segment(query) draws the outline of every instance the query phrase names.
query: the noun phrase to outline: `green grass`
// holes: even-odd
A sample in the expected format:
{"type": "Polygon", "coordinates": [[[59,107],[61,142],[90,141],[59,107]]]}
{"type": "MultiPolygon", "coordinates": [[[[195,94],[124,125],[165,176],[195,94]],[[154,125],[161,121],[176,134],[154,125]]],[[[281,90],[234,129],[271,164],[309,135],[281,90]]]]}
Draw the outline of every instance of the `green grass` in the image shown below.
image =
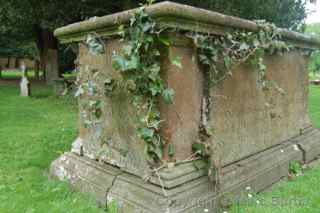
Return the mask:
{"type": "Polygon", "coordinates": [[[243,194],[239,200],[238,204],[235,204],[229,212],[232,213],[318,213],[320,210],[320,168],[316,168],[306,172],[303,176],[297,177],[294,181],[284,182],[278,186],[274,187],[271,192],[267,192],[257,195],[248,191],[247,194],[243,194]],[[253,197],[249,198],[249,194],[253,195],[253,197]]]}
{"type": "MultiPolygon", "coordinates": [[[[21,71],[16,70],[14,71],[12,70],[8,71],[4,70],[2,73],[2,78],[5,79],[17,79],[21,78],[21,71]]],[[[61,75],[66,79],[75,79],[76,77],[76,73],[72,72],[71,72],[61,75]]],[[[35,73],[34,70],[29,70],[28,72],[28,76],[29,78],[33,78],[35,77],[35,73]]],[[[44,75],[42,74],[44,73],[40,72],[40,76],[44,75]]]]}
{"type": "MultiPolygon", "coordinates": [[[[262,193],[258,195],[254,195],[254,193],[249,191],[241,196],[229,212],[236,213],[315,213],[320,212],[320,168],[319,166],[311,170],[306,171],[304,175],[296,178],[294,181],[284,182],[274,187],[270,192],[262,193]],[[249,198],[250,194],[254,197],[249,198]]],[[[310,86],[309,111],[311,119],[316,127],[320,128],[320,86],[310,86]]]]}
{"type": "Polygon", "coordinates": [[[100,209],[96,208],[95,202],[90,198],[71,191],[67,183],[55,181],[50,181],[48,177],[48,169],[51,162],[64,152],[70,149],[70,145],[77,135],[77,114],[76,105],[70,100],[54,98],[51,94],[51,89],[40,87],[33,88],[34,96],[31,98],[18,97],[19,92],[16,86],[0,86],[0,213],[73,213],[88,212],[92,213],[104,212],[100,209]]]}
{"type": "MultiPolygon", "coordinates": [[[[2,70],[2,78],[5,79],[17,79],[21,78],[21,71],[17,70],[13,71],[13,70],[8,71],[4,70],[3,72],[2,70]]],[[[28,70],[28,77],[30,78],[34,78],[35,76],[35,72],[32,70],[28,70]]],[[[41,77],[43,73],[41,72],[39,74],[41,77]]]]}
{"type": "Polygon", "coordinates": [[[309,113],[314,125],[318,128],[320,128],[320,86],[310,86],[309,97],[309,113]]]}
{"type": "MultiPolygon", "coordinates": [[[[309,71],[312,72],[317,72],[319,75],[320,69],[320,55],[319,51],[317,52],[316,52],[312,55],[312,59],[309,66],[309,71]]],[[[309,34],[314,34],[312,35],[320,39],[320,23],[313,23],[315,24],[311,24],[307,25],[306,29],[306,33],[309,34]]]]}
{"type": "Polygon", "coordinates": [[[319,80],[320,78],[320,73],[318,73],[310,72],[309,75],[309,80],[319,80]]]}
{"type": "Polygon", "coordinates": [[[315,36],[319,36],[320,34],[320,23],[314,23],[312,24],[308,24],[306,28],[306,32],[307,34],[311,34],[311,33],[315,35],[315,36]]]}

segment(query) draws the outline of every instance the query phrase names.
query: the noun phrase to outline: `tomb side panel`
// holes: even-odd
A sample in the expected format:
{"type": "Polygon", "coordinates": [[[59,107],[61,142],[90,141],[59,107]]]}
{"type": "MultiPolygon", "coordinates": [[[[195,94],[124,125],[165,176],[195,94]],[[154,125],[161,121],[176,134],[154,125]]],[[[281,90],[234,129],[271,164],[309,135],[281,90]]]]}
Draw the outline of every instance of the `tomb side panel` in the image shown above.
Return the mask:
{"type": "Polygon", "coordinates": [[[264,150],[295,136],[300,134],[300,130],[312,125],[307,113],[308,105],[308,81],[307,60],[299,51],[292,51],[281,56],[279,55],[269,56],[265,58],[265,63],[267,67],[267,77],[272,85],[267,89],[262,89],[257,82],[257,74],[249,64],[242,65],[234,70],[232,75],[219,85],[210,90],[212,100],[210,116],[210,123],[215,135],[214,139],[211,143],[220,143],[220,152],[222,164],[225,165],[264,150]]]}

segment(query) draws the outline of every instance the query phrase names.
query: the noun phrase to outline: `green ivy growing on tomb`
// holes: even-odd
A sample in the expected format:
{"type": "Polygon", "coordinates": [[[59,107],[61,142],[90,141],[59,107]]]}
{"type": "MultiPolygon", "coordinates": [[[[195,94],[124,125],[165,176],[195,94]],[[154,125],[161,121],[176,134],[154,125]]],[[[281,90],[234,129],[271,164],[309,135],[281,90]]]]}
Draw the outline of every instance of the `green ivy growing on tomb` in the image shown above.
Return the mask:
{"type": "MultiPolygon", "coordinates": [[[[137,134],[145,143],[145,152],[151,164],[161,167],[168,162],[163,162],[164,146],[170,143],[170,139],[161,137],[160,130],[162,122],[159,109],[159,100],[169,105],[173,103],[175,92],[169,87],[161,76],[161,63],[163,55],[172,43],[166,33],[166,29],[159,28],[154,20],[145,12],[145,8],[141,7],[130,20],[129,28],[122,25],[119,28],[119,35],[124,45],[121,51],[113,54],[113,68],[120,73],[120,78],[113,78],[109,76],[104,76],[104,94],[111,97],[120,90],[124,90],[130,94],[132,103],[137,113],[137,134]]],[[[197,49],[199,62],[205,69],[204,74],[209,76],[208,87],[214,87],[231,75],[236,67],[244,63],[249,63],[257,73],[257,84],[264,90],[277,85],[266,77],[266,67],[264,60],[264,55],[281,54],[292,49],[282,39],[278,29],[274,25],[262,21],[257,22],[259,29],[256,33],[236,30],[223,35],[210,35],[194,32],[186,34],[193,42],[197,49]]],[[[94,82],[93,78],[97,78],[102,73],[93,70],[87,80],[80,84],[77,96],[85,92],[91,94],[92,100],[84,104],[86,110],[90,112],[87,116],[87,128],[93,125],[101,116],[102,102],[96,92],[101,90],[94,82]]],[[[192,145],[194,159],[202,159],[208,163],[209,175],[216,178],[219,168],[218,160],[212,159],[212,145],[210,141],[213,133],[208,126],[201,126],[200,141],[192,145]]],[[[104,45],[98,37],[90,34],[86,42],[91,52],[95,54],[104,54],[104,45]]],[[[179,58],[170,61],[174,65],[183,69],[179,58]]],[[[169,145],[169,156],[174,156],[173,146],[169,145]]],[[[210,102],[210,96],[207,101],[210,102]]]]}
{"type": "MultiPolygon", "coordinates": [[[[164,139],[160,135],[160,128],[162,122],[158,105],[160,96],[166,104],[172,104],[174,97],[174,90],[168,87],[165,82],[161,77],[160,73],[161,69],[160,65],[161,61],[161,52],[170,45],[168,38],[161,33],[161,29],[156,29],[156,23],[147,15],[143,7],[131,18],[129,28],[125,29],[124,26],[120,26],[119,31],[125,45],[120,54],[114,53],[113,58],[113,68],[121,73],[122,78],[121,82],[132,95],[132,103],[135,107],[138,115],[138,127],[137,132],[140,138],[144,140],[146,144],[145,152],[149,158],[149,162],[156,163],[161,162],[163,154],[163,147],[165,143],[164,139]]],[[[173,59],[172,63],[180,67],[179,61],[173,59]]]]}

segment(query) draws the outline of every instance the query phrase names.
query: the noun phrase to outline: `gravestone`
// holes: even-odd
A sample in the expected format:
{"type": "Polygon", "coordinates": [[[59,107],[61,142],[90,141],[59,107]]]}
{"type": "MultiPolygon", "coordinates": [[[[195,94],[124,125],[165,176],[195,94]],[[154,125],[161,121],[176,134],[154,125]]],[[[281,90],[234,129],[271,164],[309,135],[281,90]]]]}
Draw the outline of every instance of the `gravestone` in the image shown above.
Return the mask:
{"type": "MultiPolygon", "coordinates": [[[[202,34],[219,36],[226,35],[233,30],[252,32],[258,32],[260,28],[257,23],[250,21],[184,5],[168,2],[165,2],[146,7],[145,11],[162,28],[173,30],[166,35],[172,41],[160,61],[162,78],[175,92],[174,104],[169,105],[158,103],[164,127],[171,130],[169,142],[176,152],[170,160],[164,155],[162,161],[166,162],[165,167],[160,169],[150,164],[144,152],[146,144],[137,135],[135,120],[136,113],[130,101],[130,94],[124,91],[115,94],[111,97],[105,96],[103,90],[97,90],[95,96],[90,95],[90,85],[95,84],[100,89],[108,79],[96,75],[97,73],[118,78],[120,73],[114,69],[112,57],[115,53],[119,54],[124,45],[119,36],[119,25],[128,26],[131,18],[140,10],[131,10],[85,21],[57,29],[54,33],[62,43],[79,43],[79,70],[78,83],[88,88],[88,94],[78,89],[80,111],[79,136],[73,144],[71,152],[66,153],[51,164],[51,175],[62,180],[67,180],[78,190],[93,194],[102,206],[115,199],[121,212],[193,212],[212,212],[217,209],[237,200],[237,196],[249,186],[257,193],[287,176],[290,162],[295,160],[306,164],[320,155],[320,131],[314,128],[308,116],[308,57],[304,51],[320,48],[320,41],[302,34],[282,29],[277,29],[282,39],[296,48],[281,55],[265,55],[264,60],[267,68],[266,77],[272,79],[278,85],[266,90],[261,89],[257,84],[258,75],[249,64],[244,63],[234,68],[232,75],[227,77],[215,87],[208,87],[208,74],[199,62],[197,49],[189,35],[194,32],[202,34]],[[205,162],[190,160],[194,153],[192,149],[194,143],[202,139],[201,128],[204,123],[214,130],[208,144],[214,148],[209,156],[213,159],[219,158],[219,178],[215,181],[209,180],[205,162]],[[101,118],[88,128],[87,120],[88,114],[85,104],[91,102],[95,97],[102,101],[101,118]],[[91,42],[89,35],[98,35],[105,49],[98,54],[93,54],[90,48],[91,42]],[[172,62],[172,58],[181,58],[181,68],[172,62]]],[[[167,137],[166,132],[161,129],[160,136],[167,137]]]]}
{"type": "Polygon", "coordinates": [[[57,96],[63,96],[66,92],[67,87],[64,79],[62,78],[57,78],[59,79],[54,79],[54,85],[53,83],[54,90],[54,94],[57,96]]]}
{"type": "Polygon", "coordinates": [[[47,61],[45,69],[46,71],[45,75],[45,79],[48,85],[50,85],[54,84],[54,80],[59,78],[59,74],[58,59],[58,51],[53,49],[48,49],[47,52],[47,61]]]}
{"type": "Polygon", "coordinates": [[[31,94],[30,82],[29,81],[27,77],[26,67],[24,63],[21,63],[21,70],[22,76],[20,84],[20,92],[21,96],[25,97],[29,97],[31,94]]]}

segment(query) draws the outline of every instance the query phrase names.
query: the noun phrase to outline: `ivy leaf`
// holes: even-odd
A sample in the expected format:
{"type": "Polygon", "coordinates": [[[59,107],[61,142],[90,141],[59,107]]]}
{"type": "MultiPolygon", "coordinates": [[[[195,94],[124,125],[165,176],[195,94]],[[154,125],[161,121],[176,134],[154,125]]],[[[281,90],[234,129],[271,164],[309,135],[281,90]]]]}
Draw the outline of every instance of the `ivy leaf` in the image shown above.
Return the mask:
{"type": "Polygon", "coordinates": [[[206,64],[204,65],[209,65],[210,63],[207,56],[204,54],[199,54],[199,56],[198,56],[201,63],[206,64]]]}
{"type": "Polygon", "coordinates": [[[140,137],[144,140],[149,142],[153,140],[152,139],[155,133],[155,130],[153,129],[148,128],[144,127],[145,128],[140,128],[139,131],[140,137]]]}
{"type": "Polygon", "coordinates": [[[196,143],[192,144],[192,149],[194,153],[198,152],[200,154],[198,155],[204,156],[206,152],[206,148],[204,144],[200,143],[196,143]]]}
{"type": "Polygon", "coordinates": [[[253,41],[253,45],[256,47],[258,47],[260,45],[260,41],[258,39],[254,39],[253,41]]]}
{"type": "Polygon", "coordinates": [[[98,109],[102,107],[102,101],[100,100],[90,100],[89,102],[89,106],[93,108],[98,109]]]}
{"type": "Polygon", "coordinates": [[[84,92],[83,87],[80,85],[77,90],[75,94],[75,97],[77,97],[81,96],[84,92]]]}
{"type": "Polygon", "coordinates": [[[169,37],[165,36],[159,36],[158,39],[161,43],[167,46],[170,46],[172,42],[171,41],[169,37]]]}
{"type": "Polygon", "coordinates": [[[93,123],[91,121],[87,120],[85,120],[84,123],[84,127],[87,128],[91,128],[93,123]]]}
{"type": "Polygon", "coordinates": [[[133,26],[136,21],[136,16],[132,16],[134,17],[130,18],[130,26],[133,26]]]}
{"type": "Polygon", "coordinates": [[[228,33],[227,34],[227,39],[232,40],[233,38],[232,34],[228,33]]]}
{"type": "Polygon", "coordinates": [[[172,158],[174,156],[175,152],[174,146],[171,142],[168,147],[168,155],[172,158]]]}
{"type": "Polygon", "coordinates": [[[103,54],[105,53],[105,49],[103,41],[96,36],[91,34],[90,33],[87,37],[86,42],[87,45],[90,53],[94,55],[98,55],[103,54]]]}
{"type": "Polygon", "coordinates": [[[246,43],[244,42],[242,43],[241,44],[239,48],[241,49],[239,50],[247,50],[251,47],[246,43]]]}
{"type": "Polygon", "coordinates": [[[224,59],[224,64],[227,69],[231,69],[230,68],[232,61],[230,57],[229,56],[225,56],[224,59]]]}
{"type": "Polygon", "coordinates": [[[102,110],[100,109],[96,109],[94,113],[96,118],[99,119],[101,118],[102,114],[102,110]]]}
{"type": "Polygon", "coordinates": [[[132,70],[137,69],[140,63],[140,60],[138,56],[137,55],[133,55],[130,59],[131,60],[127,61],[127,70],[132,70]]]}
{"type": "Polygon", "coordinates": [[[153,153],[156,157],[158,159],[162,159],[163,155],[163,150],[158,146],[149,145],[149,152],[153,153]]]}
{"type": "Polygon", "coordinates": [[[157,85],[153,84],[153,85],[149,87],[149,91],[151,91],[152,96],[156,96],[157,94],[161,93],[161,90],[157,85]]]}
{"type": "Polygon", "coordinates": [[[153,64],[150,69],[150,74],[148,76],[152,81],[156,81],[159,75],[160,70],[160,66],[157,64],[153,64]]]}
{"type": "Polygon", "coordinates": [[[105,92],[106,95],[108,96],[112,95],[111,94],[114,90],[116,86],[115,81],[114,79],[110,78],[106,78],[104,82],[105,92]]]}
{"type": "Polygon", "coordinates": [[[182,61],[182,57],[178,56],[174,58],[171,62],[172,64],[181,69],[184,68],[182,66],[181,59],[182,61]]]}
{"type": "Polygon", "coordinates": [[[132,46],[130,45],[125,45],[123,48],[123,50],[124,54],[129,56],[130,55],[132,54],[133,50],[132,46]]]}
{"type": "Polygon", "coordinates": [[[113,55],[112,59],[113,63],[113,68],[116,70],[124,71],[127,70],[127,60],[123,57],[119,55],[113,55]]]}
{"type": "Polygon", "coordinates": [[[173,102],[174,97],[175,93],[173,89],[169,88],[168,88],[164,90],[162,94],[163,97],[166,104],[172,104],[173,102]]]}
{"type": "Polygon", "coordinates": [[[143,28],[143,32],[146,32],[150,30],[151,28],[152,30],[153,24],[150,22],[146,22],[143,26],[142,30],[143,28]]]}
{"type": "Polygon", "coordinates": [[[126,36],[125,35],[124,25],[120,25],[118,28],[118,34],[122,37],[126,36]]]}
{"type": "Polygon", "coordinates": [[[152,96],[155,96],[162,93],[164,89],[164,83],[161,78],[160,80],[158,76],[156,80],[157,81],[151,82],[149,83],[148,88],[150,92],[151,90],[152,96]]]}

